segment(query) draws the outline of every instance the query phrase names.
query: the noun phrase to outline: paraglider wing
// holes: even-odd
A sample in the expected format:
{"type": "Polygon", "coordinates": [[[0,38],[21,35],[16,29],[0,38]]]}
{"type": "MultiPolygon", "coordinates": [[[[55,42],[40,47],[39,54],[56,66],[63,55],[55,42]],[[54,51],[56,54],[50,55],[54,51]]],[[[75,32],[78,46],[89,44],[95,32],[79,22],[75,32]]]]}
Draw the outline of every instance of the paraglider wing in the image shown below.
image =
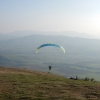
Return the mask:
{"type": "Polygon", "coordinates": [[[36,51],[36,54],[40,48],[47,46],[54,46],[62,49],[65,54],[65,50],[62,46],[56,45],[58,44],[46,43],[48,44],[43,44],[38,47],[36,51]]]}

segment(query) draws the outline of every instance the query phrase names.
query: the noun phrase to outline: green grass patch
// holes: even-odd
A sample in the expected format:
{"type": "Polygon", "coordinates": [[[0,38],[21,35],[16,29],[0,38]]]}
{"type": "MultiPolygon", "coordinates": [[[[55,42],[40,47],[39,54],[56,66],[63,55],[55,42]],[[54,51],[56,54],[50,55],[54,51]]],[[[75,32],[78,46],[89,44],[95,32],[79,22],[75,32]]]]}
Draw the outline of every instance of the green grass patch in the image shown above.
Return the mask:
{"type": "Polygon", "coordinates": [[[87,100],[91,99],[92,100],[100,99],[100,82],[95,82],[79,80],[74,80],[68,79],[64,77],[56,75],[49,73],[34,71],[22,69],[9,68],[5,68],[1,67],[0,70],[0,100],[87,100]]]}

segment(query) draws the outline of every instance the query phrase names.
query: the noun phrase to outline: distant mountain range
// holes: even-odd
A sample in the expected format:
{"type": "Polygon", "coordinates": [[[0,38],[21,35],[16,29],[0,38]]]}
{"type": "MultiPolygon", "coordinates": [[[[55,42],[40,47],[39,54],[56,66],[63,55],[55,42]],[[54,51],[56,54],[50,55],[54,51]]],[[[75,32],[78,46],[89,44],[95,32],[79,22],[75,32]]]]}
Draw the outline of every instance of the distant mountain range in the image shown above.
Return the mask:
{"type": "MultiPolygon", "coordinates": [[[[91,77],[94,73],[94,76],[96,76],[100,75],[100,40],[98,39],[94,39],[88,38],[78,37],[74,35],[76,37],[66,36],[62,34],[63,35],[50,34],[52,35],[47,35],[46,32],[41,33],[41,36],[39,33],[41,32],[34,32],[34,35],[33,32],[23,31],[24,32],[18,32],[6,34],[0,34],[1,35],[0,38],[0,65],[7,66],[21,67],[39,70],[43,70],[41,71],[47,70],[47,66],[52,64],[54,73],[57,73],[61,75],[73,76],[78,75],[82,76],[84,73],[84,77],[86,75],[90,75],[91,77]],[[42,48],[37,54],[36,52],[36,48],[43,43],[55,43],[60,45],[64,47],[66,51],[65,55],[60,49],[52,47],[44,48],[42,48]]],[[[53,33],[52,31],[51,33],[53,33]]],[[[99,78],[100,80],[100,77],[99,78]]]]}
{"type": "Polygon", "coordinates": [[[9,33],[4,34],[0,33],[0,40],[6,40],[10,39],[15,38],[26,36],[34,34],[43,35],[62,35],[71,37],[75,37],[88,38],[92,38],[90,39],[97,38],[93,36],[85,33],[81,33],[72,31],[68,31],[56,32],[50,31],[52,32],[48,32],[34,31],[30,31],[26,30],[28,31],[24,30],[26,31],[17,31],[9,33]]]}

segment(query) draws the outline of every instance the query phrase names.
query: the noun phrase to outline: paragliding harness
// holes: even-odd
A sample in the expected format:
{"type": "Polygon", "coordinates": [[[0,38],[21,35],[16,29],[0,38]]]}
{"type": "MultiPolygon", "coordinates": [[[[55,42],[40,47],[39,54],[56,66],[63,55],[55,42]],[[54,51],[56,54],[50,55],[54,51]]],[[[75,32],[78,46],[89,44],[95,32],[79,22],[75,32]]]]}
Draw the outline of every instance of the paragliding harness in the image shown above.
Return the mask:
{"type": "Polygon", "coordinates": [[[49,72],[51,70],[52,66],[48,66],[49,68],[49,72]]]}

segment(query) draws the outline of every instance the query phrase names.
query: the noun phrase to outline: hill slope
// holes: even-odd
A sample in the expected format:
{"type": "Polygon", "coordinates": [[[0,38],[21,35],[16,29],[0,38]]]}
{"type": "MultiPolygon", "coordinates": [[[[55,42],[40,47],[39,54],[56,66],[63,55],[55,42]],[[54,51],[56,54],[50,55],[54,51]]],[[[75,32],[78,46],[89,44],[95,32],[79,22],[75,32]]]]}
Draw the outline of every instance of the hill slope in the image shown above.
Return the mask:
{"type": "Polygon", "coordinates": [[[68,79],[60,76],[55,75],[48,73],[33,71],[28,70],[24,69],[7,68],[1,67],[0,68],[0,100],[99,100],[100,98],[100,83],[98,82],[90,82],[75,80],[68,79]]]}

